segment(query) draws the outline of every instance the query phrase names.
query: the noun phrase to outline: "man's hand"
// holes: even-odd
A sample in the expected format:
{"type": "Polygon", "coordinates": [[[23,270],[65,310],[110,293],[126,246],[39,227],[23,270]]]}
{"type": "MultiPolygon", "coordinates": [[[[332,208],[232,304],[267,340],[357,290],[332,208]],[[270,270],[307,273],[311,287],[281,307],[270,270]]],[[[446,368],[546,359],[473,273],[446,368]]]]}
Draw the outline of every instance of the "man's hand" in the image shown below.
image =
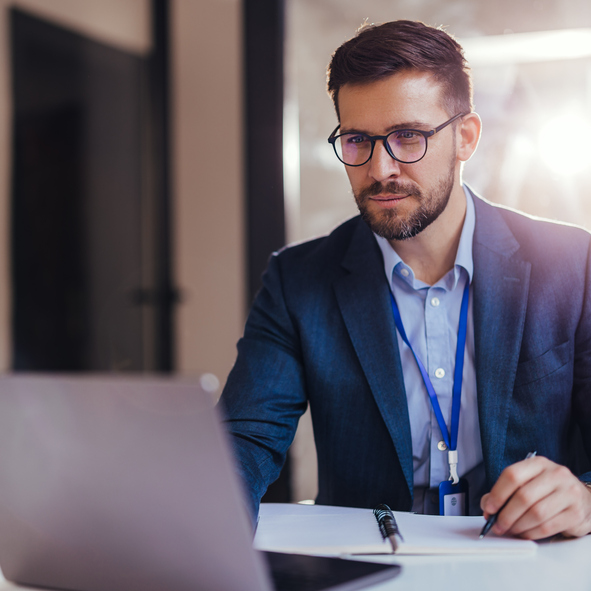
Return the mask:
{"type": "Polygon", "coordinates": [[[498,535],[507,534],[529,539],[542,539],[559,533],[576,537],[591,533],[591,492],[567,468],[540,456],[536,456],[513,464],[504,470],[490,492],[482,497],[481,504],[485,519],[498,511],[508,499],[510,499],[505,508],[500,513],[492,531],[498,535]]]}

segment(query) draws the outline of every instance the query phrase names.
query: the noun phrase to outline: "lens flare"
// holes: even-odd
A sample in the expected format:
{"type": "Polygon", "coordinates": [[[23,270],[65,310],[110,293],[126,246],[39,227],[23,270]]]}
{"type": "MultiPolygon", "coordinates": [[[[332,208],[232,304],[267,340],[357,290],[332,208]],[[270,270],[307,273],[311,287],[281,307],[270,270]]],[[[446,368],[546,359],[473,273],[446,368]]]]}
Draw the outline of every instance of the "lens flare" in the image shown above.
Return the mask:
{"type": "Polygon", "coordinates": [[[591,168],[591,152],[590,148],[591,136],[591,121],[584,117],[569,114],[560,116],[547,122],[539,133],[538,145],[542,161],[555,173],[567,175],[578,173],[591,168]]]}

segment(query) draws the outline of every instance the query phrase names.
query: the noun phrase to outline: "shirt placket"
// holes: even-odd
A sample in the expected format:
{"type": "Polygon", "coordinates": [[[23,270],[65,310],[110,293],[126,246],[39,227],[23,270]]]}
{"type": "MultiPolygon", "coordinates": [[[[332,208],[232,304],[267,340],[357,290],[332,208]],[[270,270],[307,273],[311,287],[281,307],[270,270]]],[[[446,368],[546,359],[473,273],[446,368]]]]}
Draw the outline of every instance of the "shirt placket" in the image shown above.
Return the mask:
{"type": "MultiPolygon", "coordinates": [[[[425,328],[429,376],[431,380],[439,402],[440,407],[448,428],[450,415],[453,384],[453,366],[450,353],[447,322],[446,303],[446,290],[440,287],[430,287],[425,300],[425,328]]],[[[441,481],[448,479],[447,449],[433,410],[431,408],[430,479],[430,486],[438,486],[441,481]]]]}

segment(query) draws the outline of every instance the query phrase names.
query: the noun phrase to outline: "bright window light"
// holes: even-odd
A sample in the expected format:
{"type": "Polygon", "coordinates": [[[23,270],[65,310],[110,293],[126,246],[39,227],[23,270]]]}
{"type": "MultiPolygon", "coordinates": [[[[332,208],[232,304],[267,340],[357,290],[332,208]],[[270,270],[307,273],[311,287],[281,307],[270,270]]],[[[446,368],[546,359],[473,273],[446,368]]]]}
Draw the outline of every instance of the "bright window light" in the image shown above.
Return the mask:
{"type": "Polygon", "coordinates": [[[506,64],[539,62],[583,58],[591,56],[591,28],[543,31],[486,36],[461,40],[468,62],[473,66],[480,66],[506,64]]]}
{"type": "Polygon", "coordinates": [[[544,163],[554,172],[567,175],[577,173],[591,167],[591,152],[590,148],[591,136],[591,121],[583,117],[570,114],[557,117],[548,121],[540,131],[538,142],[541,157],[544,163]]]}

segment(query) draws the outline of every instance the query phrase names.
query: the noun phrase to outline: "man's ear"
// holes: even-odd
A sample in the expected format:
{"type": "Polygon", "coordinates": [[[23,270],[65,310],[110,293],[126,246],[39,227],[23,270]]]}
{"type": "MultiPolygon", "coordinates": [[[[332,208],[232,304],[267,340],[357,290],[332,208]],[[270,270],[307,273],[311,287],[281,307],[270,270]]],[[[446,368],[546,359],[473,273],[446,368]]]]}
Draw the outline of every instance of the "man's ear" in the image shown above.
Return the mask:
{"type": "Polygon", "coordinates": [[[457,156],[459,160],[464,162],[470,159],[470,158],[476,150],[480,137],[482,125],[481,119],[477,113],[472,112],[462,118],[457,127],[457,156]]]}

